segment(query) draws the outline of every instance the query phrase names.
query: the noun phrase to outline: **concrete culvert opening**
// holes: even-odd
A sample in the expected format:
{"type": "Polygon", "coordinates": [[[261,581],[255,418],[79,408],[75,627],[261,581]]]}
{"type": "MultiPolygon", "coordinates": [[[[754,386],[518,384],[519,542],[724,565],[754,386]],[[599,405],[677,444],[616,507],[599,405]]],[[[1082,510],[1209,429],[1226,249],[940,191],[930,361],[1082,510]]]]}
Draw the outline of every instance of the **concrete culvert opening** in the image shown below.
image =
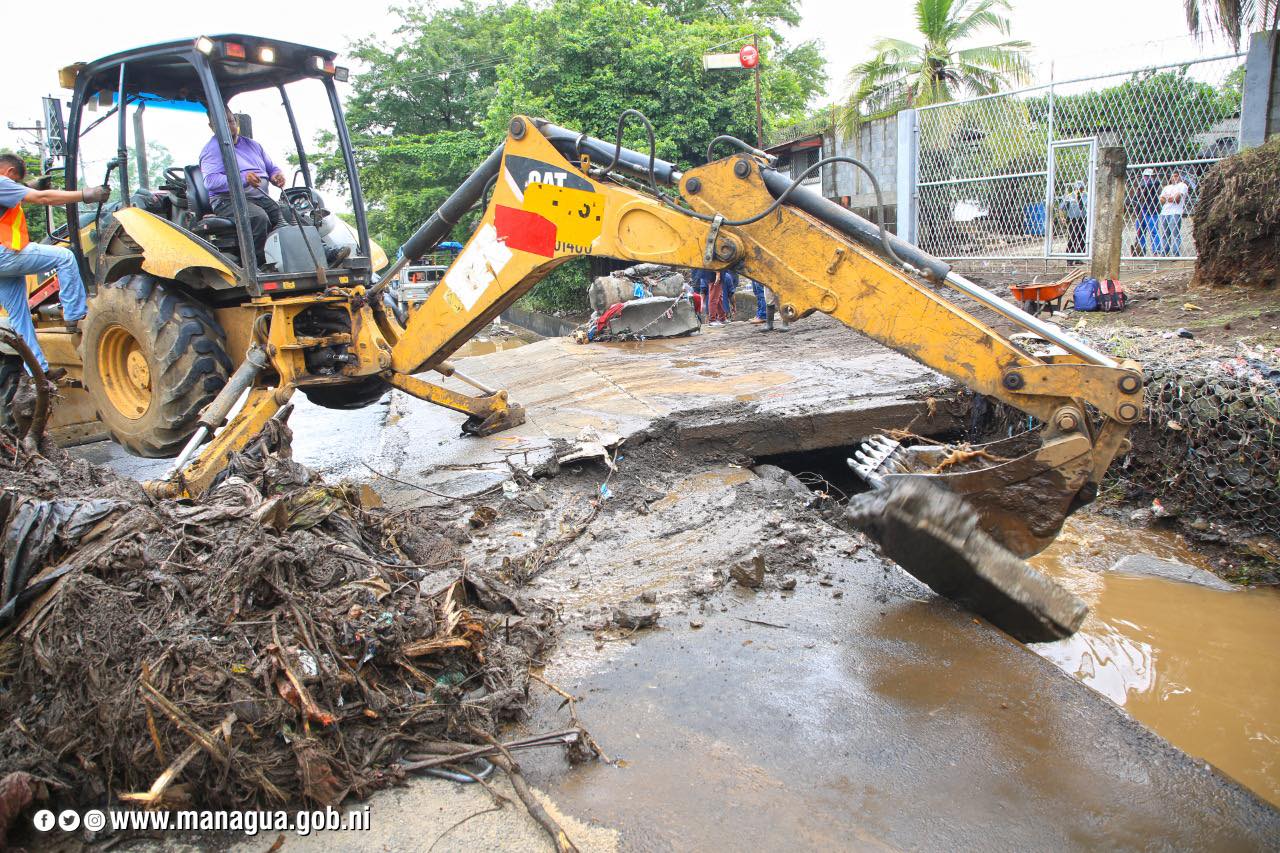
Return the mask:
{"type": "Polygon", "coordinates": [[[812,491],[826,495],[841,503],[846,503],[849,497],[868,491],[871,487],[848,467],[847,461],[859,445],[855,442],[850,444],[814,450],[780,453],[756,458],[755,465],[773,465],[790,473],[812,491]]]}

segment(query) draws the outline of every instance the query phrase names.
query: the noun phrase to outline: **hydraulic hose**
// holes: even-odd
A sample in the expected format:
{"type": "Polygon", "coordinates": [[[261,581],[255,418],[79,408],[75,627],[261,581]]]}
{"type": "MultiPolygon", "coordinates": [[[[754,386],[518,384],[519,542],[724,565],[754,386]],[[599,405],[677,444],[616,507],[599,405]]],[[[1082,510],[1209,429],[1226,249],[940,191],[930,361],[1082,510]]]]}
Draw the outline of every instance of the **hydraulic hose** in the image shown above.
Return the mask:
{"type": "Polygon", "coordinates": [[[414,258],[421,256],[441,242],[461,219],[483,195],[490,180],[496,178],[501,167],[504,145],[499,144],[476,171],[469,176],[437,209],[401,247],[399,258],[379,279],[369,293],[371,301],[414,258]]]}

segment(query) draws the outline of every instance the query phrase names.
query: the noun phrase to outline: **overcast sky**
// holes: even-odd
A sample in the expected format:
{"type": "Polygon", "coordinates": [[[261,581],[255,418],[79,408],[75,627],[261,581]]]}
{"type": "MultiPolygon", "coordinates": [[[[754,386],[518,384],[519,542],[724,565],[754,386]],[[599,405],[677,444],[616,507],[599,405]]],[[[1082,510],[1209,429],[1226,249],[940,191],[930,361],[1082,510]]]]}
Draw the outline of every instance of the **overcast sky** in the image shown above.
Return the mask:
{"type": "MultiPolygon", "coordinates": [[[[28,124],[40,116],[40,97],[55,92],[66,99],[70,93],[56,91],[57,68],[140,44],[192,37],[201,33],[245,32],[344,51],[351,39],[370,33],[389,39],[395,22],[380,0],[313,0],[303,3],[268,0],[222,0],[185,8],[169,0],[121,0],[109,14],[98,0],[65,0],[59,6],[59,18],[78,24],[68,28],[20,24],[6,41],[5,60],[10,73],[0,95],[0,146],[17,144],[23,137],[7,129],[7,123],[28,124]]],[[[1054,59],[1058,78],[1224,53],[1222,45],[1193,45],[1186,37],[1181,0],[1014,0],[1014,36],[1033,42],[1035,59],[1045,70],[1054,59]]],[[[867,55],[870,44],[881,36],[912,37],[914,28],[910,0],[801,0],[804,22],[793,35],[823,40],[831,93],[841,92],[847,69],[867,55]]],[[[204,128],[188,124],[166,141],[180,161],[195,162],[204,128]]],[[[254,134],[262,140],[266,126],[254,134]]]]}

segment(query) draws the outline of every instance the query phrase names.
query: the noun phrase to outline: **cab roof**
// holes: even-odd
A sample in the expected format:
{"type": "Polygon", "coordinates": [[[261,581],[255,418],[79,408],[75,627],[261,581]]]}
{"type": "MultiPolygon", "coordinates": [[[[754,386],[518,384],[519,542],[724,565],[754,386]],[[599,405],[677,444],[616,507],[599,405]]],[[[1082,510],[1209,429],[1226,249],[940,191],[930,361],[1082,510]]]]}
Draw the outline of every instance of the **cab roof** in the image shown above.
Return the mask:
{"type": "Polygon", "coordinates": [[[112,54],[88,63],[78,63],[61,70],[60,81],[68,89],[87,74],[86,97],[102,91],[115,92],[119,86],[120,66],[124,65],[125,87],[127,95],[150,95],[173,101],[204,101],[204,90],[190,58],[197,54],[197,40],[207,39],[214,47],[207,55],[223,98],[228,99],[239,93],[287,84],[298,80],[325,76],[325,72],[317,69],[317,59],[331,69],[337,54],[329,50],[245,34],[222,34],[149,45],[112,54]],[[272,62],[263,61],[264,55],[271,55],[272,62]]]}

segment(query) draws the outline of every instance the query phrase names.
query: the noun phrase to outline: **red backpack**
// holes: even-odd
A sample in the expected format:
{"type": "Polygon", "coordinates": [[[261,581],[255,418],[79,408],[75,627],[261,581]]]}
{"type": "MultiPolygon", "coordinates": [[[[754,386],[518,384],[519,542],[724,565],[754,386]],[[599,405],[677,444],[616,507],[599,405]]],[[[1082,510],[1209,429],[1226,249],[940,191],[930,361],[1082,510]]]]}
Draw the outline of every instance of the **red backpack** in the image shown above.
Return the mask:
{"type": "Polygon", "coordinates": [[[1122,311],[1127,305],[1127,295],[1121,283],[1117,280],[1108,280],[1104,279],[1098,281],[1097,296],[1097,310],[1106,311],[1122,311]]]}

